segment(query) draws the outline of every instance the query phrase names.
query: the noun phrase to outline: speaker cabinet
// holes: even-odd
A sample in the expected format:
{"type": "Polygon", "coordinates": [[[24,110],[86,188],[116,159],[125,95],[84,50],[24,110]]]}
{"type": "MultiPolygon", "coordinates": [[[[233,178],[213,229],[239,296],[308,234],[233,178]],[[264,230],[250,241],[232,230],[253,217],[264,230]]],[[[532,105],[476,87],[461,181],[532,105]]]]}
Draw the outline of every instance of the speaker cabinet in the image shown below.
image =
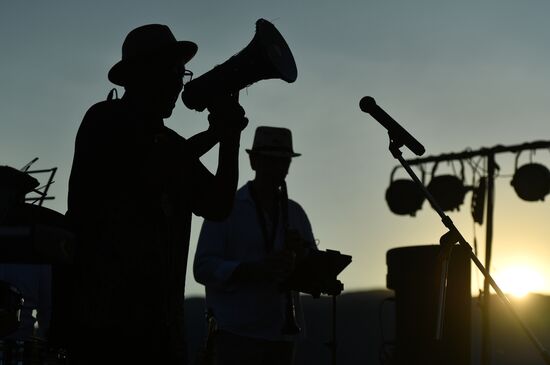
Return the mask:
{"type": "Polygon", "coordinates": [[[461,246],[454,246],[449,265],[442,337],[439,341],[435,340],[439,302],[439,291],[442,268],[440,256],[441,245],[426,245],[395,248],[388,251],[386,257],[388,269],[387,278],[387,288],[395,290],[396,329],[395,360],[397,365],[413,365],[417,364],[428,365],[469,365],[471,361],[471,276],[469,251],[461,246]]]}

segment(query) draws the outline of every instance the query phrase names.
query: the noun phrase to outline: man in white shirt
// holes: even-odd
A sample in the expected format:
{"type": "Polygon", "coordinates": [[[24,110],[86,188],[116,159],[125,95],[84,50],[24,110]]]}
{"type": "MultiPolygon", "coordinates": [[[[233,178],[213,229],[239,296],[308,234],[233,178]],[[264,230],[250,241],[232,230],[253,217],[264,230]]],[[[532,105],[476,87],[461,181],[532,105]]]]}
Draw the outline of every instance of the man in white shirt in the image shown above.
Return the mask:
{"type": "Polygon", "coordinates": [[[237,191],[232,212],[227,220],[220,222],[204,221],[201,231],[194,262],[194,278],[206,287],[206,305],[213,315],[218,329],[213,340],[214,364],[224,364],[285,365],[293,363],[295,342],[300,335],[299,330],[292,333],[287,327],[295,321],[298,327],[304,327],[298,294],[281,291],[281,284],[294,269],[295,261],[309,249],[316,249],[310,223],[305,212],[299,204],[287,198],[285,180],[292,157],[301,155],[293,151],[291,131],[285,128],[257,127],[252,149],[247,149],[255,178],[237,191]]]}

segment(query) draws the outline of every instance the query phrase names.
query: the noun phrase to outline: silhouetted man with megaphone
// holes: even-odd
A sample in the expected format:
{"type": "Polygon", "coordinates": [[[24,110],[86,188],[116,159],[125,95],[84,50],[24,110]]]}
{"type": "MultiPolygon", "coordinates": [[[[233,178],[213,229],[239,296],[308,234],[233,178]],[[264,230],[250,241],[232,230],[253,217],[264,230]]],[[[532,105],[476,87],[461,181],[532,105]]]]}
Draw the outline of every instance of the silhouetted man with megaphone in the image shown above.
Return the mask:
{"type": "Polygon", "coordinates": [[[81,124],[76,138],[74,159],[70,178],[67,216],[78,238],[78,246],[72,278],[74,282],[71,302],[70,360],[75,364],[185,364],[185,344],[183,340],[183,297],[192,213],[213,220],[224,219],[231,211],[238,180],[238,155],[240,136],[248,121],[236,99],[228,95],[220,95],[208,105],[210,127],[190,142],[165,126],[162,119],[170,117],[184,85],[184,79],[192,75],[186,68],[186,64],[197,52],[197,44],[187,41],[177,41],[166,25],[151,24],[136,28],[127,35],[122,48],[122,59],[111,68],[108,75],[110,81],[125,88],[122,99],[110,99],[94,105],[88,110],[81,124]],[[200,154],[219,142],[219,156],[217,172],[212,175],[199,160],[200,154]]]}

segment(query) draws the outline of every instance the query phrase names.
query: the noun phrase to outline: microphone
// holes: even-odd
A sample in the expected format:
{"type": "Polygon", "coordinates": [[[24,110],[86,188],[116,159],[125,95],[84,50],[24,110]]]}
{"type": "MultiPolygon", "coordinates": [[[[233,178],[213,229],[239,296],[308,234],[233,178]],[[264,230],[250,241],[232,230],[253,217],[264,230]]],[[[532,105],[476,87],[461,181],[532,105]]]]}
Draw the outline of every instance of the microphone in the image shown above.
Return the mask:
{"type": "Polygon", "coordinates": [[[409,148],[414,153],[419,156],[423,155],[425,151],[425,147],[411,135],[399,124],[381,108],[376,103],[375,99],[369,96],[365,96],[360,101],[359,106],[362,111],[369,114],[385,128],[387,129],[391,139],[409,148]]]}

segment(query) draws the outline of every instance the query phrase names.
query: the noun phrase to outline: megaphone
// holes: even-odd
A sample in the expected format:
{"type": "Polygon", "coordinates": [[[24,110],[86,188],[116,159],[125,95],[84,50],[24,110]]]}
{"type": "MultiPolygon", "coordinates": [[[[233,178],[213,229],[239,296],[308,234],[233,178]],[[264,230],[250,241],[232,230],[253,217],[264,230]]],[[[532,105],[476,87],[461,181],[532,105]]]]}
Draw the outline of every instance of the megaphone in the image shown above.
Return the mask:
{"type": "Polygon", "coordinates": [[[273,24],[263,18],[256,21],[256,32],[250,43],[242,50],[221,64],[197,78],[185,84],[181,99],[190,110],[202,111],[209,106],[217,97],[227,95],[234,95],[244,88],[258,81],[266,79],[281,79],[289,83],[295,82],[297,75],[297,70],[294,58],[285,40],[273,24]]]}

